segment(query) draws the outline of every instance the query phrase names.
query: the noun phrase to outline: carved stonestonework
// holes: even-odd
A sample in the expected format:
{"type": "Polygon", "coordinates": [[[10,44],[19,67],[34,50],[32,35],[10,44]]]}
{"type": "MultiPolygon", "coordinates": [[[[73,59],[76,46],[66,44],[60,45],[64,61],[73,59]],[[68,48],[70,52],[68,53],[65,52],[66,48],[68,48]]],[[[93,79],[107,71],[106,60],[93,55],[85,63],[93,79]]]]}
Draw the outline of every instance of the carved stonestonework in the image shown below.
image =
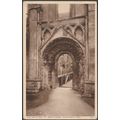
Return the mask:
{"type": "Polygon", "coordinates": [[[36,80],[41,81],[41,85],[38,85],[40,90],[41,89],[46,89],[55,88],[58,81],[57,72],[56,67],[57,69],[57,64],[56,64],[59,57],[64,54],[68,54],[72,58],[73,64],[73,89],[79,90],[81,94],[86,94],[87,96],[87,86],[94,85],[92,84],[86,84],[86,81],[91,81],[95,79],[94,76],[95,76],[92,71],[96,70],[95,69],[94,61],[95,54],[94,47],[95,49],[94,41],[93,35],[94,33],[94,25],[94,12],[95,11],[91,12],[91,8],[93,11],[93,6],[89,6],[89,10],[87,9],[87,5],[74,5],[76,4],[71,5],[70,10],[70,18],[60,20],[58,17],[59,17],[57,13],[57,9],[56,5],[50,5],[50,6],[47,4],[43,5],[34,5],[29,7],[28,26],[28,30],[29,34],[27,33],[29,40],[29,46],[26,46],[29,48],[27,52],[27,72],[28,80],[33,79],[31,80],[36,80]],[[82,10],[79,14],[78,10],[82,10]],[[90,40],[94,42],[90,43],[90,40]],[[52,13],[53,11],[54,15],[52,13]]]}

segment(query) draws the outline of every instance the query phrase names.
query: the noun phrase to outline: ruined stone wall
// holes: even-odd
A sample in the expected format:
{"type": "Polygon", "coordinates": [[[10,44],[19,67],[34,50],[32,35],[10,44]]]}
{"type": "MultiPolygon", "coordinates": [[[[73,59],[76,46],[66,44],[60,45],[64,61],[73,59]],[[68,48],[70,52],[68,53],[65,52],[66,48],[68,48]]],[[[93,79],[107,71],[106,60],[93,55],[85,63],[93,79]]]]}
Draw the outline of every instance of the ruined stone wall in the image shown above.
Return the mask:
{"type": "MultiPolygon", "coordinates": [[[[29,41],[28,39],[26,40],[30,42],[29,43],[28,56],[27,54],[28,58],[27,64],[28,62],[27,76],[28,76],[27,80],[42,81],[44,81],[44,82],[42,82],[42,86],[46,85],[46,83],[49,84],[48,83],[46,76],[47,73],[43,72],[44,71],[43,68],[44,61],[42,61],[41,53],[40,51],[41,45],[43,45],[42,41],[43,41],[48,38],[44,38],[44,36],[42,36],[42,34],[44,27],[42,29],[41,24],[42,21],[46,22],[45,25],[48,26],[49,22],[53,21],[53,22],[49,24],[53,24],[53,28],[56,24],[57,26],[60,25],[62,23],[65,25],[70,23],[74,29],[75,24],[79,25],[80,21],[83,25],[85,30],[86,26],[85,20],[86,18],[87,13],[88,15],[88,29],[87,28],[86,33],[88,30],[88,35],[87,38],[89,46],[88,47],[88,55],[89,61],[88,59],[89,67],[88,65],[89,71],[88,79],[85,80],[89,83],[88,84],[86,83],[88,87],[84,88],[87,89],[89,90],[87,91],[92,91],[94,84],[93,85],[92,81],[95,81],[94,75],[95,77],[95,6],[91,4],[92,5],[88,5],[88,12],[87,10],[87,6],[85,5],[71,5],[70,12],[70,16],[73,17],[78,17],[85,16],[82,18],[72,19],[64,21],[56,21],[58,18],[58,14],[57,5],[52,4],[48,5],[49,4],[45,4],[41,5],[30,5],[28,6],[28,10],[32,9],[28,14],[29,20],[28,18],[29,26],[29,41]],[[34,9],[33,8],[41,7],[42,10],[39,21],[38,20],[38,13],[36,9],[34,9]],[[45,82],[42,77],[46,78],[45,82]]],[[[78,27],[78,32],[74,33],[73,33],[75,37],[80,37],[78,38],[84,45],[84,39],[81,38],[82,33],[80,27],[78,27]]],[[[33,87],[33,90],[37,88],[38,89],[40,88],[41,84],[40,82],[36,82],[37,84],[32,83],[28,82],[30,84],[27,84],[29,89],[29,85],[33,87]]],[[[49,38],[49,33],[48,36],[49,38]]]]}
{"type": "Polygon", "coordinates": [[[84,4],[71,4],[70,11],[70,17],[74,17],[85,16],[87,13],[86,9],[86,5],[84,4]]]}
{"type": "MultiPolygon", "coordinates": [[[[42,42],[42,35],[41,33],[42,29],[40,23],[43,21],[47,21],[47,22],[51,21],[55,21],[57,18],[57,9],[56,5],[52,4],[52,5],[45,4],[39,5],[41,4],[29,4],[28,7],[28,11],[27,16],[28,14],[27,25],[27,37],[26,41],[27,45],[27,54],[26,58],[27,62],[26,76],[27,80],[27,86],[26,86],[28,91],[26,92],[38,92],[41,86],[46,86],[45,82],[41,82],[44,75],[44,78],[48,77],[45,75],[48,73],[43,72],[43,64],[44,64],[41,57],[41,53],[39,51],[40,46],[41,48],[42,42]],[[40,11],[38,11],[38,8],[40,8],[40,11]]],[[[46,82],[47,84],[47,81],[46,82]]]]}
{"type": "Polygon", "coordinates": [[[86,81],[85,85],[86,83],[86,92],[87,96],[92,97],[94,97],[95,85],[95,5],[93,4],[89,4],[88,7],[88,41],[89,47],[88,45],[89,49],[89,58],[88,63],[89,61],[89,67],[88,65],[89,71],[88,71],[89,73],[89,79],[90,80],[86,81]]]}
{"type": "Polygon", "coordinates": [[[56,20],[58,16],[57,11],[57,5],[53,4],[43,4],[42,7],[43,11],[43,15],[42,18],[43,16],[42,21],[47,21],[47,22],[51,21],[55,21],[56,20]]]}
{"type": "Polygon", "coordinates": [[[95,81],[95,77],[94,79],[95,73],[95,5],[89,5],[88,10],[89,10],[88,14],[88,18],[89,24],[88,22],[88,27],[89,35],[88,33],[89,45],[89,80],[94,81],[95,81]]]}
{"type": "Polygon", "coordinates": [[[37,70],[36,72],[37,65],[36,61],[37,63],[37,38],[36,40],[37,36],[37,14],[36,10],[32,11],[31,11],[29,19],[29,24],[30,22],[29,26],[30,32],[30,37],[29,41],[30,39],[29,50],[29,78],[31,79],[35,79],[37,75],[37,70]]]}

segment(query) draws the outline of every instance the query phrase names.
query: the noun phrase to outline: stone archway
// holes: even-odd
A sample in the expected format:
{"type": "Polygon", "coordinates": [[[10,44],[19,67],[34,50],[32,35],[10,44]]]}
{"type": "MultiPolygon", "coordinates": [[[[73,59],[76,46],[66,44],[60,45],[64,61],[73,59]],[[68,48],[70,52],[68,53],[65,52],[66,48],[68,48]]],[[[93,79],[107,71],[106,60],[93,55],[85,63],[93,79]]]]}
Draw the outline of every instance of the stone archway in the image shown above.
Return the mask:
{"type": "Polygon", "coordinates": [[[81,78],[85,78],[80,76],[84,76],[83,68],[84,64],[84,51],[80,45],[77,42],[70,38],[66,37],[60,37],[55,39],[50,42],[49,43],[46,47],[41,50],[40,58],[38,59],[42,59],[42,65],[43,65],[41,69],[40,74],[42,73],[41,77],[41,81],[42,79],[44,85],[50,88],[55,88],[57,80],[56,63],[59,57],[63,54],[69,54],[71,57],[73,61],[73,71],[74,75],[73,76],[73,89],[79,90],[80,88],[81,78]]]}
{"type": "Polygon", "coordinates": [[[78,70],[80,70],[79,66],[80,68],[79,64],[80,60],[77,60],[73,54],[69,51],[63,51],[59,52],[56,56],[55,61],[55,69],[57,65],[56,65],[59,58],[61,56],[64,54],[68,54],[71,58],[72,60],[72,66],[73,76],[72,85],[73,89],[78,89],[79,86],[75,86],[80,84],[78,83],[80,82],[79,79],[80,71],[78,70]]]}

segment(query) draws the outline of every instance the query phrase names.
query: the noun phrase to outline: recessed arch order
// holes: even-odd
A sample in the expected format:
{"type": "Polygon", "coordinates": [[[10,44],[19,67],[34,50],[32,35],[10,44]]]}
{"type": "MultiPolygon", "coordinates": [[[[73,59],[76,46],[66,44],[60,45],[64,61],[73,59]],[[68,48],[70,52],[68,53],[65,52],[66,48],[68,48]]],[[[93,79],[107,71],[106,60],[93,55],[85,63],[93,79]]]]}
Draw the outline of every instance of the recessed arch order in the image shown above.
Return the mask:
{"type": "Polygon", "coordinates": [[[79,80],[80,82],[79,75],[80,69],[79,67],[81,59],[83,59],[84,55],[84,51],[80,45],[75,41],[71,38],[64,37],[61,37],[57,38],[53,40],[43,48],[41,56],[42,56],[43,62],[44,60],[49,69],[48,72],[49,76],[48,80],[49,79],[51,82],[53,78],[56,78],[57,79],[55,75],[57,74],[55,70],[56,66],[56,63],[58,59],[62,54],[66,54],[70,55],[71,59],[72,58],[74,66],[74,71],[73,69],[74,75],[74,83],[73,81],[74,85],[72,86],[79,85],[79,80]],[[54,76],[52,76],[52,71],[54,71],[54,76]]]}
{"type": "Polygon", "coordinates": [[[43,48],[42,52],[42,56],[44,60],[47,59],[45,60],[50,60],[54,61],[56,58],[56,56],[58,56],[62,54],[69,53],[67,54],[72,54],[73,57],[74,55],[75,60],[78,60],[79,61],[82,57],[84,53],[84,52],[81,46],[75,41],[71,38],[64,37],[60,37],[58,38],[57,38],[49,43],[50,44],[46,44],[48,45],[44,47],[46,48],[43,48]]]}

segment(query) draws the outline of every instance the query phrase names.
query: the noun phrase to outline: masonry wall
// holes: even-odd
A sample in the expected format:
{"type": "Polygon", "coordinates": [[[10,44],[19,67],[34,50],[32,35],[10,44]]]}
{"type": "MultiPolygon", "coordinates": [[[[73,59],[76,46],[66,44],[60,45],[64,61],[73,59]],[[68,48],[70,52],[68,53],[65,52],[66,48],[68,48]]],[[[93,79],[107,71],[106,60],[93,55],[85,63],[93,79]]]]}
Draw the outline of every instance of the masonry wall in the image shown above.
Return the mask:
{"type": "Polygon", "coordinates": [[[87,14],[86,7],[86,5],[84,4],[71,4],[70,9],[70,16],[72,17],[76,17],[83,16],[87,14]]]}
{"type": "Polygon", "coordinates": [[[89,80],[94,81],[95,81],[94,75],[95,77],[95,5],[89,5],[89,9],[87,10],[89,10],[88,14],[88,18],[89,24],[88,22],[88,27],[89,35],[88,33],[89,45],[89,80]]]}
{"type": "Polygon", "coordinates": [[[86,89],[85,87],[87,95],[87,96],[92,97],[94,97],[95,85],[95,6],[94,4],[90,4],[89,6],[88,4],[88,42],[89,54],[88,52],[89,56],[89,61],[88,59],[89,64],[88,69],[89,69],[88,73],[89,71],[89,79],[86,83],[86,89]]]}
{"type": "MultiPolygon", "coordinates": [[[[27,73],[28,78],[26,79],[31,80],[42,80],[42,77],[46,74],[42,74],[42,67],[43,63],[39,60],[42,60],[42,58],[39,59],[40,54],[38,54],[38,51],[41,45],[42,38],[41,33],[42,28],[41,27],[38,23],[38,14],[36,10],[32,10],[29,15],[29,41],[28,57],[28,62],[27,60],[28,66],[27,73]]],[[[88,91],[92,91],[94,89],[95,73],[95,6],[91,4],[92,5],[88,5],[88,37],[89,47],[88,45],[89,51],[89,70],[89,74],[88,83],[86,89],[88,89],[88,91]]],[[[54,5],[50,5],[44,4],[42,5],[29,5],[28,8],[29,9],[33,8],[42,7],[43,11],[40,19],[43,21],[48,21],[46,22],[52,21],[56,21],[58,17],[57,8],[57,6],[53,4],[54,5]]],[[[71,17],[86,16],[87,14],[87,10],[85,5],[74,5],[73,8],[70,9],[74,11],[70,11],[71,17]]],[[[37,83],[37,85],[35,85],[32,83],[34,85],[29,85],[28,83],[28,87],[31,86],[33,87],[33,89],[39,88],[40,84],[41,83],[37,83]]],[[[44,86],[44,83],[43,84],[44,86]]]]}
{"type": "Polygon", "coordinates": [[[43,4],[41,5],[42,11],[41,20],[44,21],[50,22],[51,21],[55,21],[56,20],[58,15],[57,14],[57,6],[54,4],[43,4]]]}
{"type": "Polygon", "coordinates": [[[29,4],[28,7],[28,11],[27,30],[27,41],[26,39],[27,47],[27,52],[26,56],[27,64],[27,71],[26,75],[27,81],[27,92],[38,92],[41,87],[43,88],[47,86],[48,82],[46,81],[47,77],[47,73],[45,71],[44,73],[43,64],[42,58],[38,57],[42,55],[40,55],[39,48],[40,48],[42,44],[41,45],[42,37],[41,33],[42,29],[41,26],[39,22],[44,21],[42,22],[46,22],[55,21],[57,18],[57,6],[53,4],[51,5],[45,4],[39,5],[41,4],[29,4]],[[37,11],[40,6],[41,9],[40,14],[37,11]],[[42,79],[43,77],[46,78],[44,81],[42,79]],[[38,17],[39,16],[39,19],[38,17]],[[38,21],[39,20],[41,21],[38,21]],[[41,82],[42,81],[44,82],[41,82]]]}
{"type": "Polygon", "coordinates": [[[37,36],[37,14],[36,10],[34,10],[30,12],[29,17],[30,15],[29,20],[29,24],[30,22],[29,27],[30,33],[30,37],[29,42],[30,40],[29,49],[29,79],[33,79],[34,80],[36,78],[37,74],[37,68],[36,70],[37,66],[37,38],[36,40],[37,36]]]}
{"type": "Polygon", "coordinates": [[[38,14],[36,9],[32,9],[40,6],[38,5],[28,5],[28,27],[27,25],[29,33],[27,37],[27,45],[28,43],[27,47],[30,49],[26,49],[29,51],[27,51],[28,55],[26,56],[28,57],[27,61],[28,59],[27,64],[28,62],[27,66],[28,64],[27,73],[27,92],[31,92],[30,93],[34,92],[38,92],[39,86],[40,86],[40,82],[33,82],[36,81],[38,78],[38,40],[37,42],[38,38],[37,40],[38,35],[37,37],[38,33],[38,23],[37,25],[38,18],[38,14]]]}

